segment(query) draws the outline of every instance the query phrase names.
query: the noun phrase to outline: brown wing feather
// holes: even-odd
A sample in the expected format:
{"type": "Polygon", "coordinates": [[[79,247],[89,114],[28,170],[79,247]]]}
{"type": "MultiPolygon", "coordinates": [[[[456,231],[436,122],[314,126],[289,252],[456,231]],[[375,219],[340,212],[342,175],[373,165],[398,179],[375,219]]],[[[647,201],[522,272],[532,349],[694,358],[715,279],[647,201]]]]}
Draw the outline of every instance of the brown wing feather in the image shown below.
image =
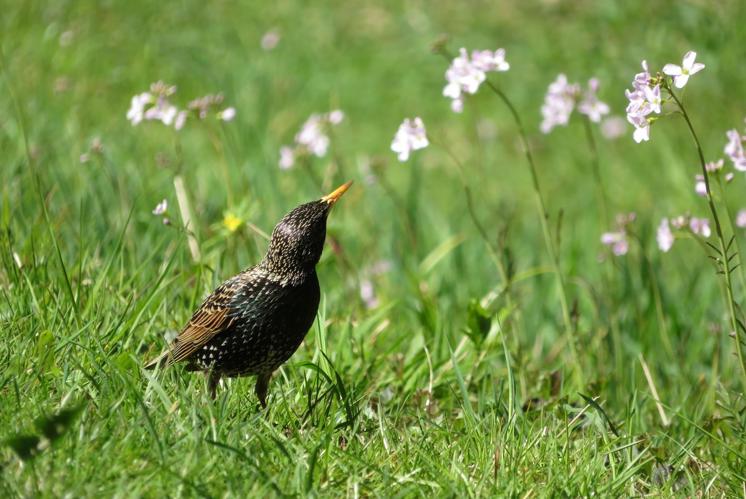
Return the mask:
{"type": "Polygon", "coordinates": [[[240,280],[235,278],[221,285],[205,300],[173,343],[171,348],[170,363],[178,362],[188,358],[219,333],[230,327],[234,320],[230,315],[231,307],[231,302],[237,290],[240,286],[240,280]]]}

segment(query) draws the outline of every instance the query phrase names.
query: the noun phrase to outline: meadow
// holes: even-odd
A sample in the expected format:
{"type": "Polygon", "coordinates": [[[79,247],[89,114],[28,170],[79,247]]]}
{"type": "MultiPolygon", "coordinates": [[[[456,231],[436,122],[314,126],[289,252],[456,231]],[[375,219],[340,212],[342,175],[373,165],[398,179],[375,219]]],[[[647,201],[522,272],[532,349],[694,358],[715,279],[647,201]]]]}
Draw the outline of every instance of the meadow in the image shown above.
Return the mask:
{"type": "Polygon", "coordinates": [[[746,269],[739,265],[746,243],[745,165],[737,162],[746,113],[746,3],[737,0],[457,2],[446,1],[200,2],[1,0],[0,13],[0,497],[142,497],[359,496],[411,497],[746,496],[746,320],[746,269]],[[163,351],[204,297],[226,278],[262,259],[273,225],[294,206],[320,197],[348,179],[355,182],[330,215],[326,248],[318,269],[323,297],[317,320],[299,350],[272,379],[268,410],[259,408],[252,378],[227,379],[211,401],[203,378],[179,367],[147,372],[142,365],[163,351]],[[457,113],[444,93],[446,71],[460,49],[504,49],[509,71],[489,71],[457,113]],[[644,59],[664,93],[659,114],[650,95],[639,97],[652,121],[648,140],[635,143],[626,94],[644,59]],[[567,122],[542,133],[542,110],[548,87],[561,73],[583,90],[565,87],[549,104],[575,108],[567,122]],[[391,144],[403,119],[417,116],[426,128],[427,145],[400,161],[391,144]],[[679,89],[661,70],[666,64],[680,65],[687,50],[706,66],[679,89]],[[599,123],[580,110],[589,79],[598,78],[597,98],[609,107],[599,123]],[[147,91],[174,105],[146,113],[131,100],[147,91]],[[314,144],[305,144],[298,131],[317,114],[314,144]],[[701,159],[681,108],[701,143],[701,159]]]}

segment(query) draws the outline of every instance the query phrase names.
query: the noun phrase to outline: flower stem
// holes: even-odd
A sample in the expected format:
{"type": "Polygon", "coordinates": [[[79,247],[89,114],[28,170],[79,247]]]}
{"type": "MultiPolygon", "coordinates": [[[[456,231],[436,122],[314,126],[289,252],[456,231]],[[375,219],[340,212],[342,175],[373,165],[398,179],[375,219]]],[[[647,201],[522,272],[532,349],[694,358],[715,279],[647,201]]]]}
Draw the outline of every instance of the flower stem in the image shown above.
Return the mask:
{"type": "Polygon", "coordinates": [[[720,264],[725,285],[730,323],[730,330],[735,335],[736,351],[741,367],[744,389],[746,389],[746,362],[742,351],[741,336],[745,332],[741,330],[737,315],[732,283],[732,275],[731,258],[738,254],[729,255],[731,243],[726,242],[717,210],[715,206],[710,185],[710,181],[701,144],[688,115],[682,103],[672,90],[668,82],[664,82],[664,86],[677,105],[688,127],[695,144],[699,157],[706,190],[706,198],[714,222],[719,244],[720,257],[715,261],[720,264]]]}
{"type": "Polygon", "coordinates": [[[560,268],[559,257],[548,224],[548,216],[545,203],[540,186],[537,170],[531,151],[526,133],[519,114],[514,106],[501,89],[488,80],[484,81],[488,86],[502,101],[508,108],[516,125],[530,172],[535,199],[540,218],[544,239],[557,279],[561,308],[567,343],[576,368],[578,379],[582,382],[582,372],[575,344],[574,330],[571,319],[565,282],[560,268]]]}
{"type": "Polygon", "coordinates": [[[503,284],[503,292],[509,293],[510,285],[510,277],[506,267],[499,254],[499,250],[492,243],[483,225],[479,220],[476,214],[472,192],[466,180],[465,169],[463,165],[456,155],[451,152],[451,150],[444,145],[440,145],[443,149],[456,165],[458,168],[460,178],[465,195],[468,213],[471,220],[477,231],[484,242],[497,269],[503,284]]]}

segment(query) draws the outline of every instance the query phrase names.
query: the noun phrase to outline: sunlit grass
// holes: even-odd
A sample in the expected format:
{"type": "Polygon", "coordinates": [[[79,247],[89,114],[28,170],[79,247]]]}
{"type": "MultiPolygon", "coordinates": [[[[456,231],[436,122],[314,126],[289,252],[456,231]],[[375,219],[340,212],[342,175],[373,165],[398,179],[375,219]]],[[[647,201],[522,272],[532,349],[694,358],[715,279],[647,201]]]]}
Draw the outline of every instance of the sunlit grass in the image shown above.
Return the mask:
{"type": "MultiPolygon", "coordinates": [[[[655,123],[650,144],[634,145],[631,131],[614,141],[593,130],[610,217],[635,211],[628,255],[615,258],[599,239],[615,226],[601,215],[593,153],[580,117],[544,136],[539,130],[544,91],[561,71],[582,82],[595,75],[602,81],[600,96],[617,116],[624,114],[624,90],[644,57],[657,68],[694,48],[707,67],[686,86],[685,103],[708,162],[722,156],[726,130],[743,126],[745,7],[735,0],[718,4],[617,2],[487,4],[437,3],[248,4],[183,2],[174,5],[144,2],[6,3],[0,23],[3,56],[0,101],[0,330],[0,439],[1,496],[95,496],[394,495],[741,495],[746,477],[746,421],[740,374],[719,277],[704,248],[692,239],[678,240],[669,254],[658,251],[654,235],[661,218],[683,213],[708,217],[706,202],[693,191],[700,165],[683,120],[674,117],[655,123]],[[202,377],[176,368],[153,372],[141,369],[217,283],[261,259],[273,224],[295,205],[318,197],[348,178],[356,182],[330,216],[328,245],[318,269],[323,295],[318,319],[300,349],[272,380],[268,412],[260,412],[250,379],[228,380],[211,402],[202,377]],[[485,88],[454,115],[442,94],[446,62],[429,50],[443,32],[451,35],[450,47],[506,48],[511,70],[494,77],[515,105],[527,130],[566,287],[571,335],[566,334],[556,280],[532,196],[531,179],[511,115],[485,88]],[[179,131],[150,121],[133,128],[125,117],[131,97],[159,79],[175,85],[184,101],[218,91],[237,112],[233,121],[192,121],[179,131]],[[346,119],[332,130],[328,154],[279,169],[279,153],[311,114],[343,109],[346,119]],[[422,116],[433,145],[402,164],[388,148],[403,117],[422,116]],[[193,224],[185,231],[175,179],[180,177],[193,224]],[[272,29],[281,36],[275,49],[262,50],[261,38],[272,29]],[[165,198],[169,209],[158,216],[151,212],[165,198]],[[574,336],[577,360],[566,341],[574,336]]],[[[742,173],[715,198],[734,214],[746,206],[742,173]]],[[[735,275],[736,302],[745,292],[735,275]]]]}

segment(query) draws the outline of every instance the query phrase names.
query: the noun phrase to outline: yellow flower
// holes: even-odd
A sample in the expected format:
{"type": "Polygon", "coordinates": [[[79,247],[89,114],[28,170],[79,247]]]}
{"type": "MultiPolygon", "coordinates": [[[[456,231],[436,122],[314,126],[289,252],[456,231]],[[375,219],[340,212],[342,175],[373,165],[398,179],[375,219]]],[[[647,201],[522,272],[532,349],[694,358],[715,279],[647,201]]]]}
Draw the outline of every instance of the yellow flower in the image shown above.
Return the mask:
{"type": "Polygon", "coordinates": [[[230,232],[234,232],[242,225],[243,221],[238,217],[232,213],[228,212],[224,215],[223,223],[224,227],[230,232]]]}

